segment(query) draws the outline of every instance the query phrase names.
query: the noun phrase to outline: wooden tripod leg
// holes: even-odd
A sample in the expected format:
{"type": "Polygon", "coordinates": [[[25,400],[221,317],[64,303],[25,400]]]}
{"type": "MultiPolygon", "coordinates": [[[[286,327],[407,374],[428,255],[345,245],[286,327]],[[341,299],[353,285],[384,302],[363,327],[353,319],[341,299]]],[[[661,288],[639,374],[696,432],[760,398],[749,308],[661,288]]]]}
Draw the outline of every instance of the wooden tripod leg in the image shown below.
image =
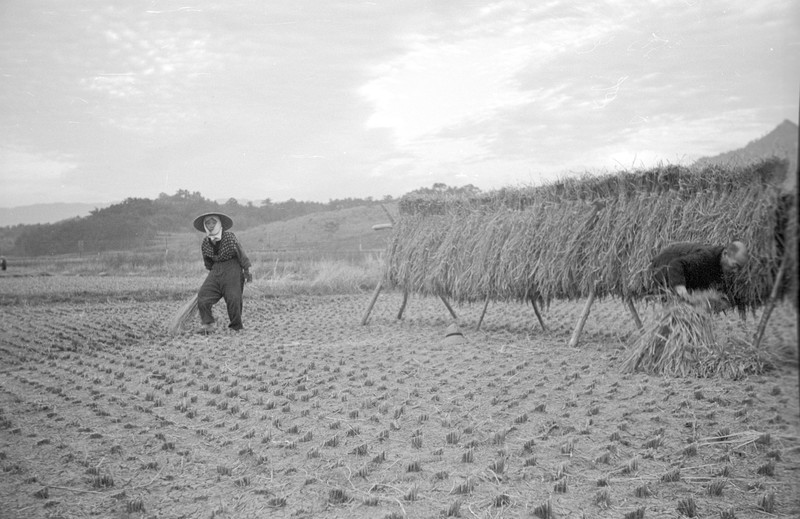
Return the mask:
{"type": "Polygon", "coordinates": [[[390,221],[392,225],[395,225],[395,221],[393,217],[384,204],[380,204],[381,207],[386,214],[390,221]]]}
{"type": "Polygon", "coordinates": [[[476,330],[477,331],[481,330],[480,329],[489,304],[490,299],[487,295],[484,306],[477,325],[476,330]]]}
{"type": "Polygon", "coordinates": [[[453,318],[457,320],[458,319],[456,314],[444,296],[440,296],[440,298],[453,318]]]}
{"type": "Polygon", "coordinates": [[[569,346],[573,347],[577,346],[579,339],[586,321],[590,312],[591,307],[595,298],[595,292],[593,289],[584,307],[580,318],[573,332],[573,334],[569,342],[569,346]]]}
{"type": "Polygon", "coordinates": [[[371,312],[381,291],[382,287],[382,280],[376,287],[371,300],[367,309],[362,319],[361,324],[362,326],[367,324],[368,319],[371,312]]]}
{"type": "Polygon", "coordinates": [[[643,325],[641,320],[635,307],[632,299],[626,299],[626,304],[631,314],[635,324],[639,330],[643,330],[643,325]]]}
{"type": "Polygon", "coordinates": [[[404,311],[406,307],[408,299],[408,291],[404,289],[403,295],[403,299],[399,310],[397,316],[397,320],[401,320],[403,316],[404,311]]]}
{"type": "Polygon", "coordinates": [[[544,323],[535,298],[530,296],[530,300],[533,307],[534,312],[543,331],[547,332],[547,329],[544,323]]]}
{"type": "Polygon", "coordinates": [[[763,312],[754,337],[753,344],[755,349],[758,350],[764,334],[768,320],[777,302],[777,296],[786,268],[788,254],[785,252],[771,292],[769,300],[763,312]]]}

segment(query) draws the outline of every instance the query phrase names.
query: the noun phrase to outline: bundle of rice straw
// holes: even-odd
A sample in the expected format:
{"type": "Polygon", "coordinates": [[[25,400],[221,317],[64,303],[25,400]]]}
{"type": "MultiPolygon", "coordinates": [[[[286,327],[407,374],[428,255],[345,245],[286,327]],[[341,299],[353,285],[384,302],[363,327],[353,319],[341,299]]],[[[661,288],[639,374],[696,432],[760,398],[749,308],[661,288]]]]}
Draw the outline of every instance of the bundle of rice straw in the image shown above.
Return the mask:
{"type": "Polygon", "coordinates": [[[192,321],[195,321],[198,315],[197,294],[195,294],[180,306],[177,312],[173,315],[168,324],[168,330],[171,335],[175,335],[179,334],[187,329],[192,321]]]}
{"type": "Polygon", "coordinates": [[[675,376],[688,376],[707,377],[720,376],[736,379],[755,373],[761,373],[774,366],[774,354],[766,350],[756,351],[748,341],[735,338],[727,340],[725,344],[720,344],[716,339],[714,331],[714,314],[705,309],[698,308],[677,299],[671,299],[661,310],[654,321],[645,326],[634,341],[630,353],[623,363],[622,370],[629,372],[638,371],[675,376]]]}

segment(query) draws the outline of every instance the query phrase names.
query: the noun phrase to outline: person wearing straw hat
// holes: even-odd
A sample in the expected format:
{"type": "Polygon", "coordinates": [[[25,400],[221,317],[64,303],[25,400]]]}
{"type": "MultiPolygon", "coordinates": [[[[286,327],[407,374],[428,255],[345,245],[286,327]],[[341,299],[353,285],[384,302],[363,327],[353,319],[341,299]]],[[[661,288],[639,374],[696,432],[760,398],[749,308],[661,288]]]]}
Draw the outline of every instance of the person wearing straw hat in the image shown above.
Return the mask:
{"type": "Polygon", "coordinates": [[[660,288],[673,292],[686,301],[694,305],[709,306],[712,299],[719,299],[723,297],[716,291],[723,286],[725,277],[739,272],[750,259],[745,244],[740,241],[733,241],[724,246],[716,246],[685,242],[672,244],[663,249],[652,261],[651,268],[656,282],[660,288]]]}
{"type": "Polygon", "coordinates": [[[206,213],[195,218],[193,225],[197,230],[205,233],[201,248],[204,264],[209,273],[198,292],[197,303],[201,321],[200,332],[206,334],[212,331],[215,320],[212,313],[212,307],[221,299],[225,299],[229,320],[229,329],[237,331],[242,330],[243,289],[245,282],[252,282],[250,270],[251,264],[234,233],[228,230],[234,225],[232,219],[223,213],[206,213]]]}

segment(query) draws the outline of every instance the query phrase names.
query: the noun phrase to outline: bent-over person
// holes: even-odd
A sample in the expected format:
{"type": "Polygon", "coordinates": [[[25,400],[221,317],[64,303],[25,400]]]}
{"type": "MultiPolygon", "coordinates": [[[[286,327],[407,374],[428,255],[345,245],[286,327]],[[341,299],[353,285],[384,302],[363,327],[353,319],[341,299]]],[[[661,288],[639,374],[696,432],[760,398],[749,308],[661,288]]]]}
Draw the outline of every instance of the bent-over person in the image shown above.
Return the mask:
{"type": "Polygon", "coordinates": [[[251,264],[234,233],[228,230],[234,225],[230,217],[221,213],[207,213],[197,217],[193,224],[196,229],[206,234],[201,245],[202,256],[205,267],[209,272],[198,293],[197,303],[201,321],[201,333],[209,333],[213,330],[214,318],[212,312],[213,305],[224,298],[230,323],[228,327],[236,331],[242,330],[243,289],[245,282],[252,282],[250,270],[251,264]]]}
{"type": "Polygon", "coordinates": [[[651,263],[651,271],[660,288],[673,292],[690,304],[709,306],[709,291],[717,291],[723,288],[725,276],[735,274],[747,264],[749,257],[745,244],[740,241],[733,241],[726,245],[719,246],[685,242],[672,244],[661,250],[651,263]]]}

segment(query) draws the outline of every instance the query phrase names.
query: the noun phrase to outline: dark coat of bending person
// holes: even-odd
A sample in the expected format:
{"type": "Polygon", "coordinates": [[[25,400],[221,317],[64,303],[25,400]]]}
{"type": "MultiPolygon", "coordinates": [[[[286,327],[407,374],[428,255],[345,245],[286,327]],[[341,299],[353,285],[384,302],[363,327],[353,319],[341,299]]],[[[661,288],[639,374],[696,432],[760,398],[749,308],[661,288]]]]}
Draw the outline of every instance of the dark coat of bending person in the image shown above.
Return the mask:
{"type": "Polygon", "coordinates": [[[694,291],[717,290],[721,289],[726,275],[736,273],[747,264],[749,257],[745,245],[739,241],[734,241],[725,246],[716,246],[697,243],[676,243],[666,247],[652,260],[651,271],[659,287],[673,292],[685,300],[693,304],[708,303],[707,296],[693,293],[694,291]]]}
{"type": "Polygon", "coordinates": [[[202,256],[205,267],[209,272],[198,293],[198,308],[200,316],[202,333],[211,333],[215,321],[211,308],[221,299],[225,300],[229,321],[229,328],[236,331],[243,330],[242,316],[244,283],[253,281],[249,270],[251,266],[250,261],[233,232],[229,231],[233,224],[232,218],[220,213],[207,213],[194,219],[194,227],[207,234],[201,245],[202,256]]]}

